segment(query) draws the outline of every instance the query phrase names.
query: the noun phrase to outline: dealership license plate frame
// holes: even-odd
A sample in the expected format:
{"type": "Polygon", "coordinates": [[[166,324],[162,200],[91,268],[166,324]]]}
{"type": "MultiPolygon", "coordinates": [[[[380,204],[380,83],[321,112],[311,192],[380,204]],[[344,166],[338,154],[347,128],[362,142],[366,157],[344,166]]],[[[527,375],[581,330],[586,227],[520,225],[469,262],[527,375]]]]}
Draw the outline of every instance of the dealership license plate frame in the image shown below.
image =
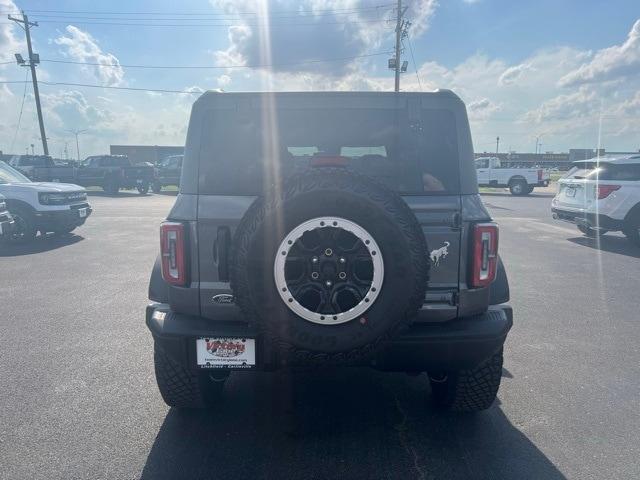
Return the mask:
{"type": "Polygon", "coordinates": [[[78,214],[79,218],[86,218],[87,216],[87,207],[78,209],[78,214]]]}
{"type": "Polygon", "coordinates": [[[252,369],[256,367],[256,342],[255,338],[243,337],[233,337],[213,336],[211,337],[198,337],[195,341],[196,365],[198,369],[252,369]],[[240,346],[242,347],[242,351],[238,351],[240,346]]]}

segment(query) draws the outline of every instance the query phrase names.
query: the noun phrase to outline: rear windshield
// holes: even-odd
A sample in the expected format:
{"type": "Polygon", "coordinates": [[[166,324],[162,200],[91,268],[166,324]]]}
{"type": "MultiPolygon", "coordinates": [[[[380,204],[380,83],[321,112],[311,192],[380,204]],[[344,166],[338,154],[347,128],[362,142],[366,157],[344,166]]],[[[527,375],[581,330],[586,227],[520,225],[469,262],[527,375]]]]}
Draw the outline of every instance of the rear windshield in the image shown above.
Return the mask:
{"type": "Polygon", "coordinates": [[[374,178],[397,192],[405,194],[450,194],[459,192],[459,163],[456,125],[453,113],[447,110],[424,109],[410,121],[406,111],[391,109],[281,109],[271,118],[263,118],[255,112],[243,114],[228,110],[213,110],[209,112],[205,127],[200,169],[199,193],[227,195],[255,195],[274,185],[277,180],[284,181],[289,176],[307,169],[321,157],[340,157],[346,164],[346,168],[374,178]]]}
{"type": "Polygon", "coordinates": [[[640,180],[640,164],[614,165],[612,164],[602,163],[598,165],[592,164],[588,164],[578,167],[574,167],[563,177],[569,179],[606,180],[629,181],[636,181],[640,180]]]}

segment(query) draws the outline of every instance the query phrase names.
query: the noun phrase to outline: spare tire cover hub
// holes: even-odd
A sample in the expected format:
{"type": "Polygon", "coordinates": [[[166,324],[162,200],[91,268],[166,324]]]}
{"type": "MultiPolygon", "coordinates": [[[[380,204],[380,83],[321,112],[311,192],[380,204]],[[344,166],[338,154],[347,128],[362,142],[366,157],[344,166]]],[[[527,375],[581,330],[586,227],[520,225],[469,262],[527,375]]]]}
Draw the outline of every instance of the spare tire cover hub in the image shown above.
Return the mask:
{"type": "Polygon", "coordinates": [[[281,298],[292,311],[304,319],[317,324],[334,325],[348,322],[362,315],[375,301],[381,289],[384,277],[384,263],[380,249],[374,238],[363,228],[354,222],[340,217],[318,217],[300,224],[285,236],[279,247],[274,263],[274,279],[281,298]]]}

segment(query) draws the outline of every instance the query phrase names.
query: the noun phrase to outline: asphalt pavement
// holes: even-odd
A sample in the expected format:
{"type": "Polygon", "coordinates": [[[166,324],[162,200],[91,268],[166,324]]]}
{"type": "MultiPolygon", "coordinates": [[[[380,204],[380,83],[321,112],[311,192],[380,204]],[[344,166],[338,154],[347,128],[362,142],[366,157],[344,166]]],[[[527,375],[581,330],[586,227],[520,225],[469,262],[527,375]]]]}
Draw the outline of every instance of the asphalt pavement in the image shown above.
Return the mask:
{"type": "Polygon", "coordinates": [[[620,234],[607,234],[600,241],[584,238],[575,227],[550,219],[548,193],[519,198],[499,193],[482,196],[500,226],[500,249],[511,284],[514,325],[505,348],[505,368],[498,402],[489,410],[475,415],[445,414],[433,408],[426,378],[356,369],[320,373],[234,374],[227,384],[225,400],[214,411],[182,412],[167,408],[158,394],[153,373],[152,340],[144,324],[148,276],[158,249],[158,225],[174,202],[174,196],[125,194],[115,198],[92,194],[94,213],[73,236],[42,238],[23,248],[0,247],[0,479],[73,479],[286,478],[291,479],[368,478],[527,479],[592,478],[623,479],[640,477],[640,334],[639,295],[640,249],[630,246],[620,234]]]}

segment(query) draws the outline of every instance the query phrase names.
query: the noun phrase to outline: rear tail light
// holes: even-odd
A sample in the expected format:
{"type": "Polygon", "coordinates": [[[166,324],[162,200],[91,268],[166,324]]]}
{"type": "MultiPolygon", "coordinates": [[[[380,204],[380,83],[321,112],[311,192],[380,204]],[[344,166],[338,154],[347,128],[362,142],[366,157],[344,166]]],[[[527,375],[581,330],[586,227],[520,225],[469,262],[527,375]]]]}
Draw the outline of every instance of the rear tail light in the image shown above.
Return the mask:
{"type": "Polygon", "coordinates": [[[493,223],[483,223],[474,225],[473,236],[473,256],[472,269],[471,286],[477,288],[484,287],[493,282],[496,276],[498,255],[498,226],[493,223]]]}
{"type": "Polygon", "coordinates": [[[597,188],[597,198],[598,200],[603,199],[607,197],[613,192],[618,190],[622,187],[619,185],[598,185],[597,188]]]}
{"type": "Polygon", "coordinates": [[[542,181],[543,177],[543,171],[542,169],[538,169],[537,174],[538,172],[538,181],[542,181]]]}
{"type": "Polygon", "coordinates": [[[164,280],[169,283],[175,285],[184,285],[186,281],[185,237],[184,226],[182,223],[172,222],[162,222],[160,229],[162,267],[162,275],[164,280]]]}

